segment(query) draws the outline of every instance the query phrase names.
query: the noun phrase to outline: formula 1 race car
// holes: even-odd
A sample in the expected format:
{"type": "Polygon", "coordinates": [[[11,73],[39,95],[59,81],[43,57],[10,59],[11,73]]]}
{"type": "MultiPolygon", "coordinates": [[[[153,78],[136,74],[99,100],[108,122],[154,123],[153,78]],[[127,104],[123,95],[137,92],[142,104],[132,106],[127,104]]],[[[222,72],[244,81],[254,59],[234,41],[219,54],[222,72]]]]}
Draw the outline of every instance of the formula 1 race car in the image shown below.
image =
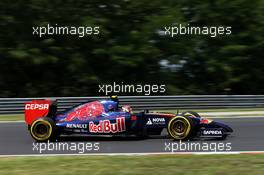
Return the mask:
{"type": "Polygon", "coordinates": [[[133,135],[143,137],[151,135],[160,135],[163,129],[166,128],[169,137],[175,140],[188,140],[196,137],[205,138],[212,138],[225,139],[233,130],[225,124],[207,119],[203,118],[195,112],[189,111],[181,113],[175,114],[156,112],[150,112],[147,110],[142,111],[144,112],[133,113],[131,107],[125,104],[122,108],[119,108],[119,102],[117,96],[112,96],[110,99],[97,101],[87,102],[71,108],[63,112],[57,112],[57,101],[47,100],[34,100],[25,104],[25,120],[31,135],[36,141],[51,141],[63,135],[84,135],[88,137],[94,135],[120,135],[124,136],[133,135]]]}

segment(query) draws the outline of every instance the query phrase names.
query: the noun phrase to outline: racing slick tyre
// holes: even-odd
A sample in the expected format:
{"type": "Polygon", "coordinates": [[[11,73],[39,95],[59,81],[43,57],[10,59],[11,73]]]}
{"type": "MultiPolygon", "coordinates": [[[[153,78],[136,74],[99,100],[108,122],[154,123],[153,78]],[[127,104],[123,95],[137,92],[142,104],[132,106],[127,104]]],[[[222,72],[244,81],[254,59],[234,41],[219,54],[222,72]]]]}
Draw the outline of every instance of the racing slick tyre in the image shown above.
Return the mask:
{"type": "Polygon", "coordinates": [[[56,138],[57,133],[56,132],[56,127],[55,122],[50,118],[46,117],[44,118],[40,118],[34,121],[30,127],[29,128],[30,133],[33,139],[37,141],[38,142],[52,141],[56,138]]]}
{"type": "Polygon", "coordinates": [[[168,134],[172,139],[177,140],[186,140],[190,139],[193,135],[194,129],[194,125],[193,121],[189,117],[181,115],[182,116],[177,116],[171,119],[168,124],[167,128],[168,134]]]}
{"type": "Polygon", "coordinates": [[[181,114],[184,116],[193,116],[197,118],[201,118],[201,117],[197,112],[191,111],[186,111],[181,114]]]}

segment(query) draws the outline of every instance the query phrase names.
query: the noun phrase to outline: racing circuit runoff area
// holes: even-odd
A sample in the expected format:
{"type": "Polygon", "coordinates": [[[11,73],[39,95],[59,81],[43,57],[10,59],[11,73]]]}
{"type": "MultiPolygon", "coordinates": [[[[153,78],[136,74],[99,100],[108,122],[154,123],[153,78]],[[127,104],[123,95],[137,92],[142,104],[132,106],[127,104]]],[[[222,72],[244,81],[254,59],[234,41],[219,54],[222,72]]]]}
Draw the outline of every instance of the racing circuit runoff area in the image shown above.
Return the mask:
{"type": "Polygon", "coordinates": [[[210,109],[210,112],[202,112],[198,111],[203,117],[214,120],[223,122],[233,128],[234,132],[224,140],[199,138],[186,141],[174,141],[168,138],[166,129],[163,130],[160,136],[150,136],[146,138],[119,136],[102,136],[98,137],[94,136],[89,137],[71,136],[62,137],[58,140],[51,142],[40,142],[38,143],[33,140],[24,121],[20,120],[16,121],[8,121],[8,119],[0,121],[0,156],[35,155],[44,155],[83,154],[166,154],[205,153],[210,153],[264,153],[264,137],[263,133],[264,123],[264,112],[260,109],[253,109],[249,111],[245,111],[237,109],[239,115],[234,115],[235,111],[224,112],[226,114],[218,116],[222,112],[216,112],[220,110],[215,110],[210,109]],[[259,111],[260,113],[256,115],[259,111]]]}
{"type": "Polygon", "coordinates": [[[154,136],[149,138],[143,139],[132,137],[65,137],[56,142],[48,143],[35,143],[31,137],[24,122],[20,121],[16,122],[0,122],[0,136],[1,140],[0,145],[0,155],[20,155],[43,154],[86,154],[117,153],[169,153],[192,152],[208,152],[212,153],[219,152],[238,152],[243,151],[256,152],[260,152],[264,150],[264,138],[263,133],[264,121],[264,117],[234,118],[227,116],[227,118],[222,118],[216,119],[224,122],[233,127],[234,131],[226,140],[195,140],[180,142],[171,141],[166,135],[166,131],[163,131],[161,136],[154,136]]]}

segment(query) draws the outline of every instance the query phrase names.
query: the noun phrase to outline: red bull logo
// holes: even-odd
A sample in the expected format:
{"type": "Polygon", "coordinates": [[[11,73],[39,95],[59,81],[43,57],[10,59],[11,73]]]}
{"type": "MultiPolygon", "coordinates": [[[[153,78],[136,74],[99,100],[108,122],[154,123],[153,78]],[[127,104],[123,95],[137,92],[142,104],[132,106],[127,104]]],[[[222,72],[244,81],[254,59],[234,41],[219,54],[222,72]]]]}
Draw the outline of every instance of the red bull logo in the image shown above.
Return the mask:
{"type": "Polygon", "coordinates": [[[119,117],[117,118],[116,119],[116,123],[110,123],[110,120],[100,120],[98,125],[94,124],[94,122],[89,122],[89,131],[92,133],[113,133],[122,132],[126,130],[125,125],[125,117],[119,117]]]}

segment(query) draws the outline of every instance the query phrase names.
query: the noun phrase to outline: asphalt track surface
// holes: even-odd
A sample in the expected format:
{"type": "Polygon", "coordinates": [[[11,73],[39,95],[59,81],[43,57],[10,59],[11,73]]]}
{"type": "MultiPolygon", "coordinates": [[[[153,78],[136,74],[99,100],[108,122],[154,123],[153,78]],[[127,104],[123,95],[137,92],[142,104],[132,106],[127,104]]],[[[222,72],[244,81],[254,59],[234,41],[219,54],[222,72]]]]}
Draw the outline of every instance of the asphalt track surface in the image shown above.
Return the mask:
{"type": "MultiPolygon", "coordinates": [[[[199,149],[195,150],[193,147],[186,149],[182,146],[184,150],[180,150],[180,142],[173,142],[165,136],[167,130],[163,130],[162,136],[157,136],[145,139],[141,139],[133,137],[91,137],[93,138],[82,137],[64,138],[53,145],[55,149],[55,144],[64,143],[72,144],[77,146],[71,150],[52,150],[41,151],[41,154],[56,154],[97,153],[143,153],[178,152],[184,151],[185,152],[209,151],[199,149]],[[88,145],[88,149],[84,148],[83,144],[88,145]],[[97,147],[94,145],[98,143],[97,147]],[[99,148],[99,150],[93,150],[99,148]]],[[[228,143],[232,149],[227,151],[264,151],[264,117],[259,117],[257,118],[228,118],[214,119],[214,120],[223,122],[229,125],[234,129],[234,133],[228,137],[225,141],[217,140],[191,140],[193,141],[183,142],[187,144],[194,143],[199,143],[204,146],[207,145],[211,146],[210,151],[215,152],[215,144],[224,144],[224,148],[225,150],[228,143]]],[[[0,123],[0,155],[15,155],[36,154],[40,154],[40,144],[34,148],[33,141],[24,123],[15,123],[0,123]]],[[[42,145],[42,149],[48,145],[42,145]]],[[[226,151],[224,150],[216,150],[219,151],[226,151]]],[[[49,147],[52,149],[52,146],[49,147]]]]}

